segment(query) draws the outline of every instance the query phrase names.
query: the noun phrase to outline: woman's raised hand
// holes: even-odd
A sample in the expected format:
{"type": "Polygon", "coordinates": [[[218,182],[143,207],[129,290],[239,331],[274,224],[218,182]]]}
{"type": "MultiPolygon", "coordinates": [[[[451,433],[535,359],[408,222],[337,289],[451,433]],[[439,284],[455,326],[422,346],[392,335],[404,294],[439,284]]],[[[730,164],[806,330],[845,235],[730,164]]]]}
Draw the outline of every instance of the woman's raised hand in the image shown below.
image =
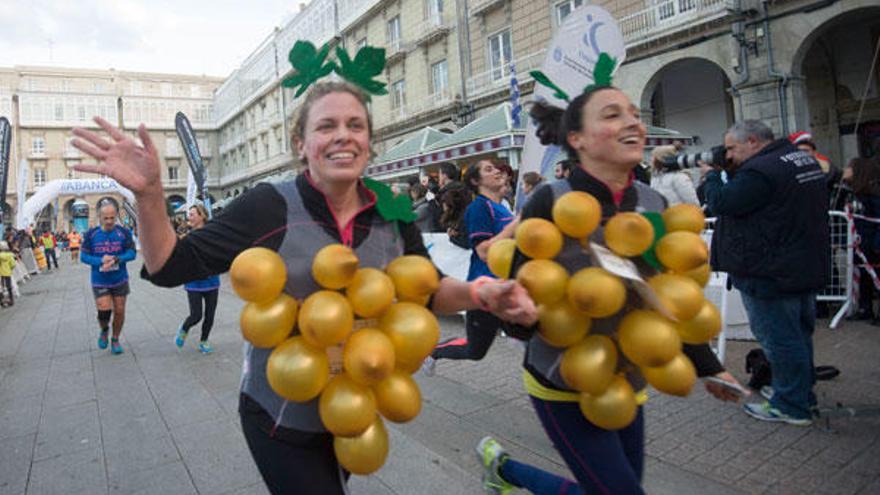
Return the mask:
{"type": "Polygon", "coordinates": [[[97,164],[79,164],[74,166],[74,170],[105,175],[111,177],[137,195],[153,193],[161,193],[161,169],[158,153],[144,125],[139,126],[137,132],[143,145],[139,145],[131,138],[102,118],[94,117],[95,122],[110,135],[111,141],[91,131],[80,128],[74,128],[73,133],[77,138],[72,141],[73,146],[97,160],[97,164]]]}

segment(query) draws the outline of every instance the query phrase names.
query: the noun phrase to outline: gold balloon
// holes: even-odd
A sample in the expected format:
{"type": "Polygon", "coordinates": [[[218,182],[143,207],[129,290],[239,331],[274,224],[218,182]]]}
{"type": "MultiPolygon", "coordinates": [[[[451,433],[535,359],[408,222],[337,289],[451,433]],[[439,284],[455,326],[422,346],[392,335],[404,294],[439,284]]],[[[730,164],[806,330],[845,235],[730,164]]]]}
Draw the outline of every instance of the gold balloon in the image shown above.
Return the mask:
{"type": "Polygon", "coordinates": [[[708,249],[705,243],[699,235],[692,232],[682,231],[668,233],[660,238],[655,247],[655,252],[658,260],[666,267],[676,272],[685,272],[696,268],[708,262],[709,256],[708,249]]]}
{"type": "Polygon", "coordinates": [[[345,469],[354,474],[361,475],[367,475],[381,468],[387,457],[389,446],[388,435],[381,417],[377,417],[372,425],[362,434],[353,438],[335,437],[333,445],[337,460],[345,469]]]}
{"type": "Polygon", "coordinates": [[[394,369],[395,359],[394,348],[390,339],[380,330],[373,328],[364,328],[353,333],[346,342],[343,353],[343,362],[344,368],[348,374],[354,381],[367,386],[371,386],[386,378],[394,369]]]}
{"type": "Polygon", "coordinates": [[[517,246],[522,253],[533,259],[549,259],[553,258],[560,252],[563,242],[563,238],[561,233],[557,227],[551,222],[541,218],[529,218],[519,223],[515,230],[515,238],[517,246]]]}
{"type": "Polygon", "coordinates": [[[387,419],[398,423],[405,423],[415,418],[421,410],[421,395],[418,385],[407,372],[399,370],[392,373],[373,388],[376,398],[379,412],[387,419]]]}
{"type": "Polygon", "coordinates": [[[648,283],[658,297],[665,308],[679,321],[693,319],[703,306],[704,296],[701,287],[693,280],[685,276],[668,273],[663,273],[650,278],[648,283]]]}
{"type": "Polygon", "coordinates": [[[682,203],[668,208],[661,214],[667,232],[686,231],[700,234],[705,227],[705,217],[701,208],[695,205],[682,203]]]}
{"type": "Polygon", "coordinates": [[[598,226],[601,219],[601,207],[596,198],[586,192],[578,191],[571,191],[561,196],[554,204],[552,210],[552,218],[557,227],[565,234],[576,239],[583,239],[590,235],[598,226]]]}
{"type": "Polygon", "coordinates": [[[355,274],[345,292],[355,314],[363,318],[374,318],[379,316],[387,310],[393,302],[395,295],[394,285],[390,277],[380,270],[373,268],[360,268],[355,274]]]}
{"type": "Polygon", "coordinates": [[[602,335],[589,335],[580,342],[569,348],[563,354],[560,365],[560,373],[565,383],[574,390],[595,395],[603,393],[614,379],[618,361],[618,352],[613,342],[609,337],[602,335]]]}
{"type": "Polygon", "coordinates": [[[298,402],[305,402],[317,397],[329,379],[329,363],[325,351],[309,346],[301,336],[295,336],[285,341],[273,350],[268,360],[266,371],[268,381],[272,389],[279,395],[288,400],[298,402]]]}
{"type": "Polygon", "coordinates": [[[628,257],[639,256],[650,248],[654,241],[654,229],[649,220],[639,213],[631,212],[616,213],[609,219],[605,226],[604,233],[605,242],[609,249],[621,256],[628,257]]]}
{"type": "Polygon", "coordinates": [[[396,359],[395,366],[395,370],[403,372],[409,375],[411,375],[419,371],[424,361],[424,358],[420,360],[416,360],[409,362],[404,362],[399,359],[396,359]]]}
{"type": "Polygon", "coordinates": [[[491,272],[500,279],[505,279],[509,278],[512,261],[516,247],[516,241],[513,239],[504,239],[494,242],[490,247],[487,254],[487,264],[491,272]]]}
{"type": "Polygon", "coordinates": [[[673,323],[654,311],[634,310],[626,315],[622,320],[618,328],[618,342],[623,353],[628,359],[639,366],[657,367],[666,364],[677,354],[681,351],[681,341],[673,323]]]}
{"type": "Polygon", "coordinates": [[[525,287],[532,299],[538,304],[552,304],[560,300],[565,296],[568,279],[568,274],[564,267],[554,261],[545,259],[533,259],[522,265],[516,274],[516,280],[525,287]]]}
{"type": "Polygon", "coordinates": [[[710,279],[712,270],[709,264],[706,263],[694,269],[678,273],[677,274],[685,276],[695,281],[701,287],[705,287],[710,279]]]}
{"type": "Polygon", "coordinates": [[[427,309],[414,303],[402,302],[392,305],[380,320],[380,328],[391,340],[394,346],[396,361],[403,364],[397,366],[402,369],[409,369],[429,355],[438,341],[440,333],[439,326],[435,316],[427,309]]]}
{"type": "Polygon", "coordinates": [[[240,318],[240,326],[244,338],[254,346],[260,348],[272,348],[284,341],[291,333],[296,322],[297,309],[298,305],[295,299],[283,293],[273,301],[262,303],[248,302],[242,310],[240,318]]]}
{"type": "Polygon", "coordinates": [[[417,255],[407,255],[395,258],[386,266],[386,272],[393,281],[398,299],[413,302],[418,302],[425,300],[439,288],[439,276],[437,270],[428,258],[417,255]]]}
{"type": "Polygon", "coordinates": [[[689,320],[682,321],[677,324],[677,329],[682,341],[689,344],[703,344],[708,342],[713,338],[718,335],[722,328],[722,323],[721,316],[716,306],[709,301],[704,301],[703,305],[695,317],[689,320]]]}
{"type": "Polygon", "coordinates": [[[343,373],[332,378],[321,394],[319,401],[319,414],[323,424],[328,430],[335,435],[343,437],[353,437],[362,434],[374,421],[376,417],[376,402],[373,392],[369,387],[359,384],[343,373]]]}
{"type": "Polygon", "coordinates": [[[230,281],[235,292],[243,299],[250,302],[267,302],[276,298],[281,292],[286,282],[287,269],[283,259],[274,251],[261,247],[245,249],[235,258],[230,268],[230,281]]]}
{"type": "Polygon", "coordinates": [[[316,292],[306,298],[299,311],[298,322],[300,333],[311,345],[322,348],[343,342],[349,334],[352,328],[354,318],[351,306],[346,298],[341,293],[325,290],[316,292]]]}
{"type": "Polygon", "coordinates": [[[626,427],[635,419],[637,412],[637,406],[634,392],[631,386],[623,376],[617,375],[601,395],[593,395],[582,393],[579,405],[584,416],[593,424],[607,430],[618,430],[626,427]]]}
{"type": "Polygon", "coordinates": [[[562,348],[570,346],[581,340],[589,331],[591,324],[590,318],[577,310],[564,298],[554,303],[539,306],[538,310],[539,322],[539,334],[544,341],[553,346],[562,348]]]}
{"type": "Polygon", "coordinates": [[[358,268],[359,261],[354,251],[350,248],[341,244],[331,244],[322,248],[315,254],[312,265],[312,275],[316,282],[325,289],[337,290],[349,286],[358,268]]]}
{"type": "Polygon", "coordinates": [[[650,384],[659,391],[669,394],[683,397],[689,394],[697,378],[695,368],[689,358],[682,353],[678,353],[673,359],[663,366],[657,367],[645,367],[641,368],[642,373],[646,380],[650,384]]]}
{"type": "Polygon", "coordinates": [[[577,272],[570,278],[567,287],[568,300],[574,308],[593,318],[604,318],[619,312],[626,300],[626,289],[623,283],[618,277],[599,267],[588,267],[577,272]]]}

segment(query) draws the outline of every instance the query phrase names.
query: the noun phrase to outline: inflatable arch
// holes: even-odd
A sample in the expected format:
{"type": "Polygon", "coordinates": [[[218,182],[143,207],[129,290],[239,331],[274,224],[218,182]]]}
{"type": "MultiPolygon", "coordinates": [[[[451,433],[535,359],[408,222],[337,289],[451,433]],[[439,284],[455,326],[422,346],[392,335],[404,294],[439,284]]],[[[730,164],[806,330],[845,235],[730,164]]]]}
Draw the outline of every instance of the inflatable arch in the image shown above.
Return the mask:
{"type": "Polygon", "coordinates": [[[20,207],[16,220],[17,228],[22,229],[31,224],[42,209],[60,195],[68,195],[81,196],[87,194],[120,193],[131,204],[136,203],[132,192],[118,184],[115,180],[108,178],[100,178],[98,179],[59,179],[50,181],[45,184],[20,207]]]}

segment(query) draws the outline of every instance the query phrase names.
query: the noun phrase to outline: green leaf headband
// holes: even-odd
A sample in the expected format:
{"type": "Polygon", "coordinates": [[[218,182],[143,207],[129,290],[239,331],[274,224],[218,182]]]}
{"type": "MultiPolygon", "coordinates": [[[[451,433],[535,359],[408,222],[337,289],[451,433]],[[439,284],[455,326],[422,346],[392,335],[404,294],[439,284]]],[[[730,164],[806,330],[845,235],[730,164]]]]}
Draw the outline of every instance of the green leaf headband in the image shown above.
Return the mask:
{"type": "MultiPolygon", "coordinates": [[[[593,71],[593,83],[584,87],[583,92],[591,91],[597,88],[612,86],[612,74],[617,64],[617,60],[606,53],[602,52],[594,66],[593,71]]],[[[553,96],[570,103],[569,95],[557,85],[552,82],[543,72],[537,70],[529,72],[536,82],[554,91],[553,96]]]]}
{"type": "Polygon", "coordinates": [[[366,46],[359,49],[353,61],[345,50],[338,46],[335,50],[338,64],[333,61],[326,61],[330,51],[329,43],[325,43],[318,51],[312,42],[299,40],[295,43],[289,54],[288,59],[296,72],[282,81],[282,87],[294,88],[300,86],[293,97],[299,97],[315,82],[333,72],[365,91],[366,95],[387,95],[386,83],[374,80],[373,77],[380,75],[385,65],[385,49],[366,46]]]}

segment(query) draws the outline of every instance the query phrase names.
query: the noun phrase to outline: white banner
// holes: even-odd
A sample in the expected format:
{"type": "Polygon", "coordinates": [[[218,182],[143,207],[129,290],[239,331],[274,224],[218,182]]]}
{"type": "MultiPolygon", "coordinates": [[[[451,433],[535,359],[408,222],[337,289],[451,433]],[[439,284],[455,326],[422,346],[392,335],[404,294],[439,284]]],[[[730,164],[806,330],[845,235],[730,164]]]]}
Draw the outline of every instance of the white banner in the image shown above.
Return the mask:
{"type": "Polygon", "coordinates": [[[187,185],[186,198],[186,203],[187,211],[191,207],[196,203],[196,195],[197,189],[196,182],[194,178],[192,171],[188,171],[187,185]]]}
{"type": "MultiPolygon", "coordinates": [[[[97,179],[60,179],[50,181],[38,189],[36,193],[29,198],[23,204],[19,203],[19,211],[16,222],[18,228],[26,228],[43,208],[57,197],[61,195],[67,195],[80,196],[88,194],[117,193],[122,194],[130,203],[135,204],[134,195],[127,189],[118,184],[115,180],[107,178],[97,179]]],[[[27,178],[25,174],[25,188],[27,178]]],[[[19,184],[21,185],[21,178],[19,184]]]]}
{"type": "MultiPolygon", "coordinates": [[[[540,70],[553,82],[568,94],[570,100],[582,93],[584,88],[593,82],[593,69],[600,53],[604,52],[616,59],[618,68],[625,60],[625,46],[622,34],[614,18],[606,11],[594,5],[589,5],[577,9],[568,15],[551,42],[540,70]]],[[[559,146],[543,146],[535,134],[536,127],[533,121],[529,118],[520,168],[520,176],[527,172],[534,171],[549,179],[553,180],[553,170],[556,162],[564,158],[558,155],[563,152],[559,146]]],[[[565,109],[567,102],[554,96],[554,91],[536,82],[533,101],[547,101],[553,105],[565,109]]],[[[523,197],[520,181],[518,187],[516,204],[521,206],[523,197]]]]}
{"type": "Polygon", "coordinates": [[[460,280],[466,280],[470,264],[471,250],[463,249],[450,242],[448,234],[444,233],[423,233],[422,235],[424,244],[433,262],[444,274],[460,280]]]}

